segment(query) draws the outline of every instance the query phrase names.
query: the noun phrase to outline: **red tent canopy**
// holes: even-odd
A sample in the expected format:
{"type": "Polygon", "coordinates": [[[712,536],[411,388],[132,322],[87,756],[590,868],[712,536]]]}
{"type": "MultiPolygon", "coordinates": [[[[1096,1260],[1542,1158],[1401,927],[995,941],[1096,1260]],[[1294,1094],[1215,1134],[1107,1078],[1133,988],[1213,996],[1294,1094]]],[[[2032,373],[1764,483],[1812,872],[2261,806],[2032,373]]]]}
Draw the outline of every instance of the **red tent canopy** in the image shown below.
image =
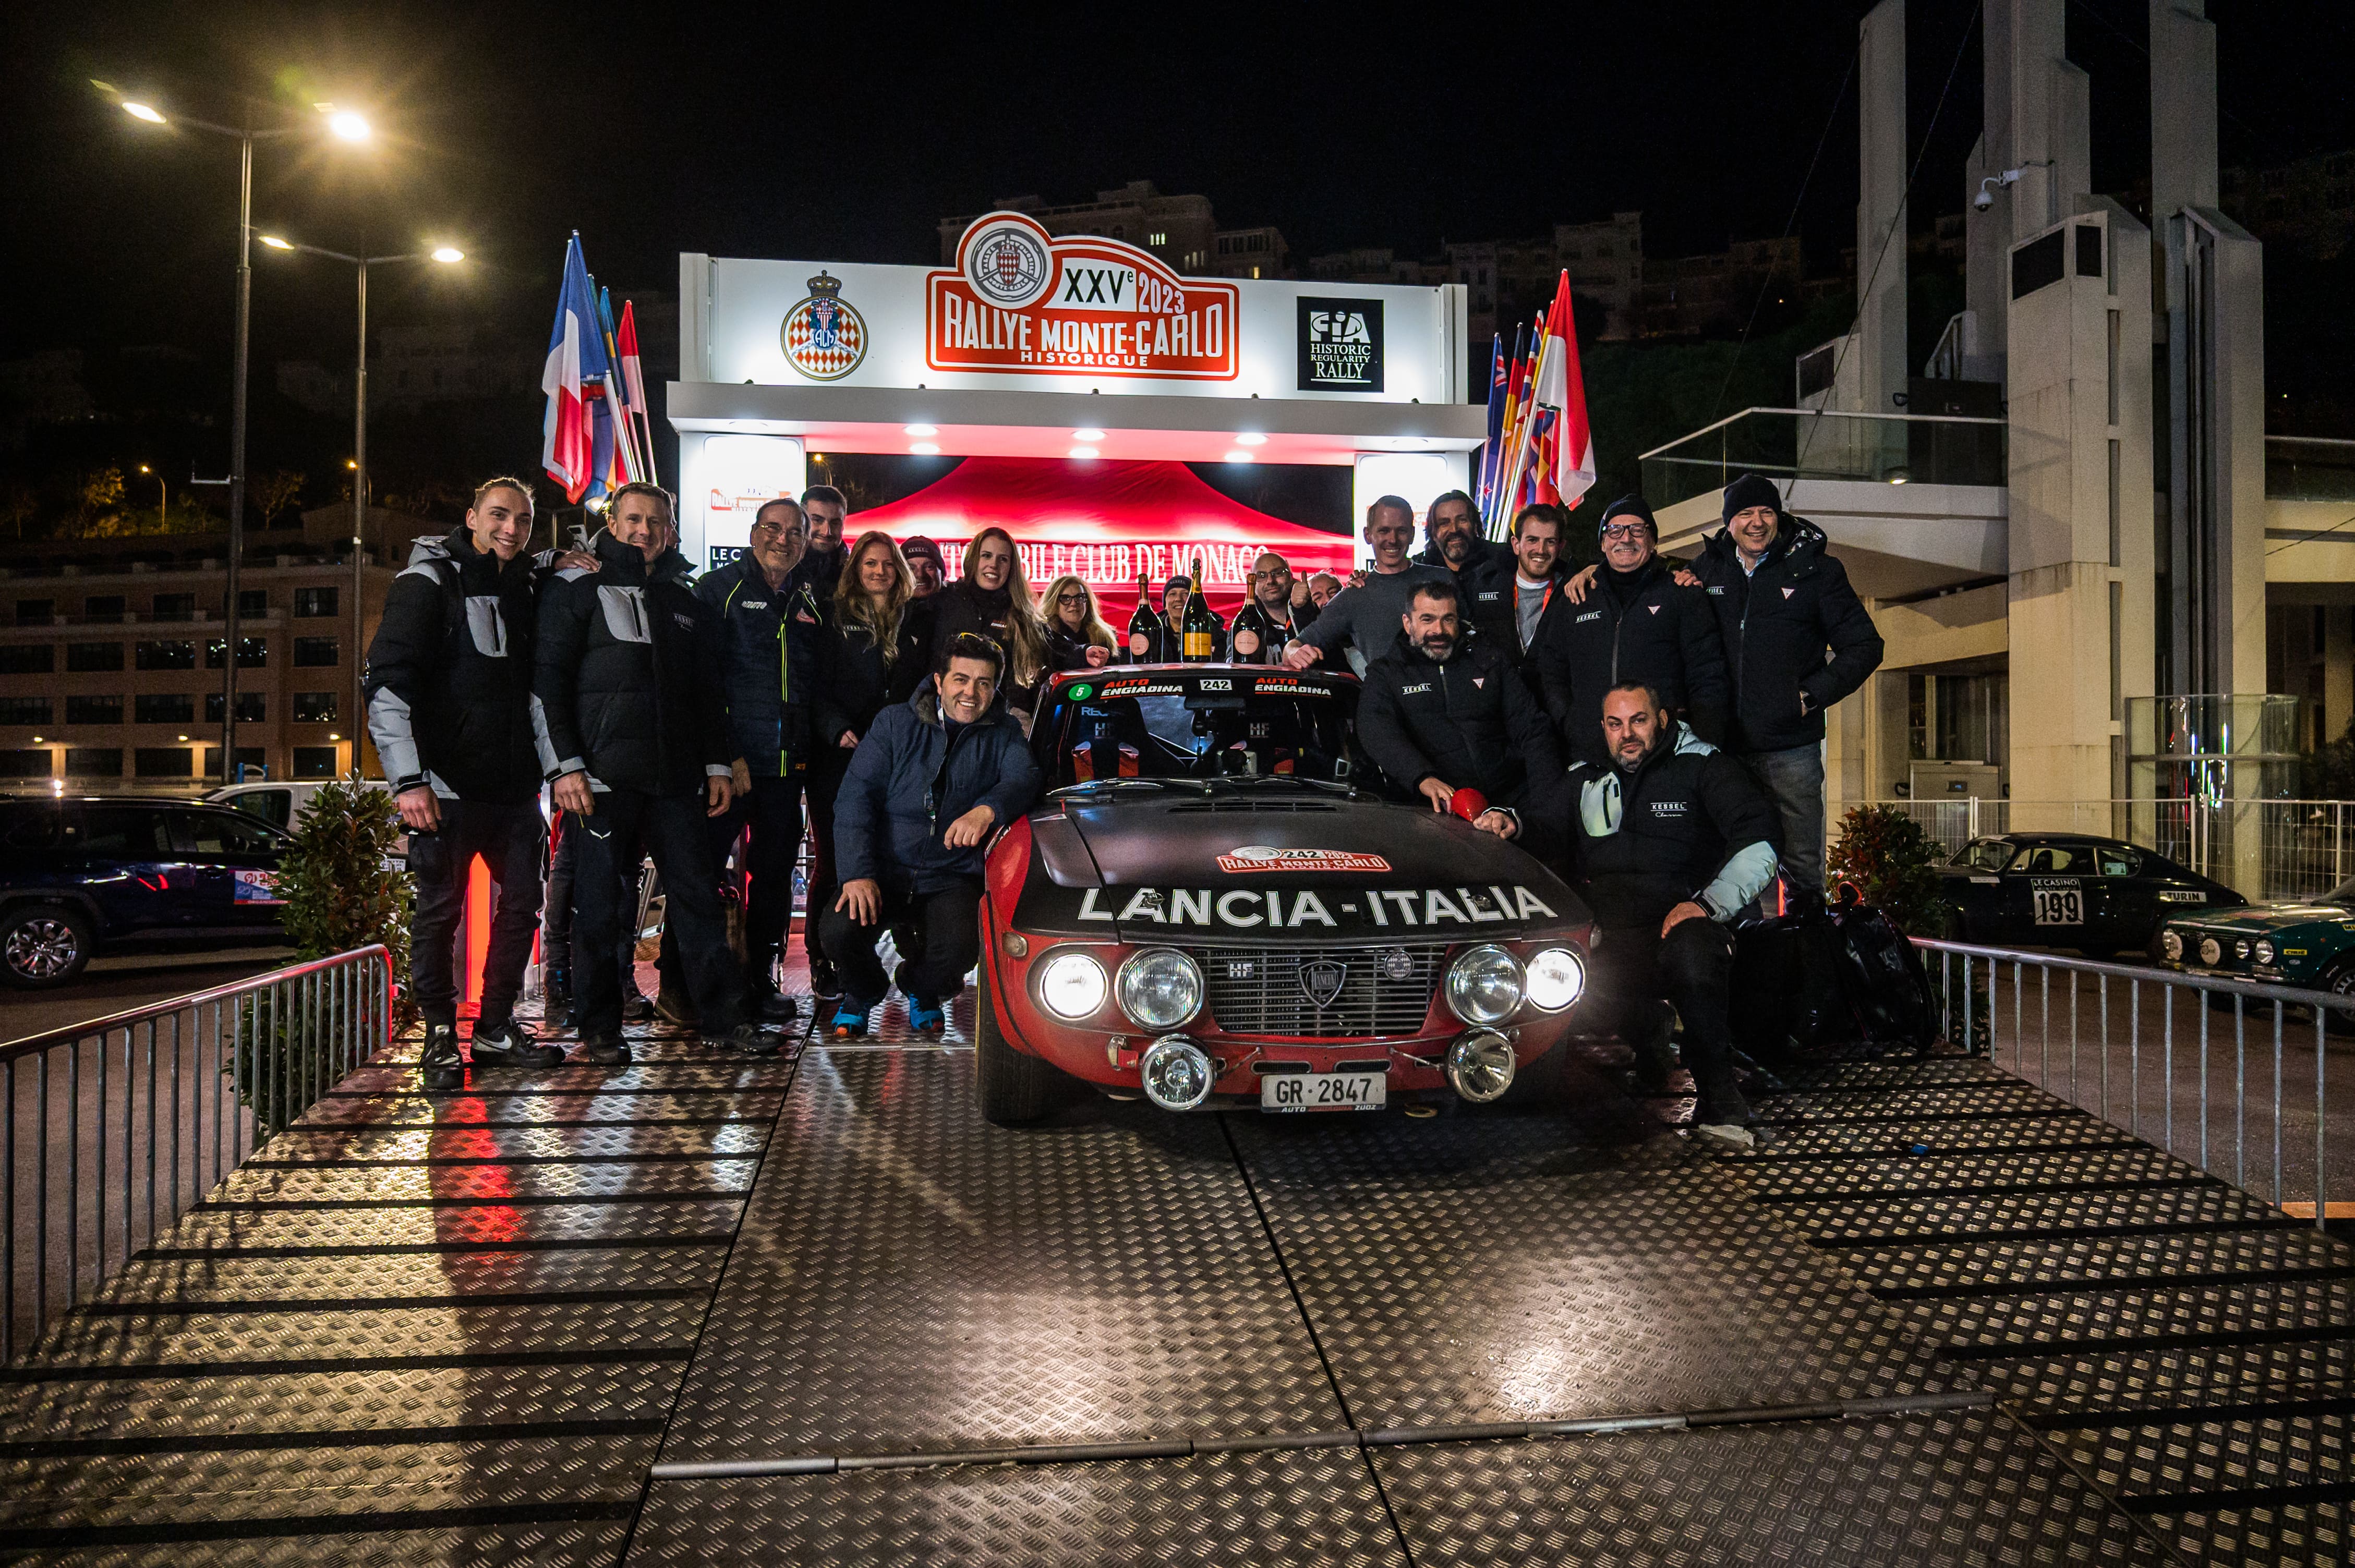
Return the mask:
{"type": "Polygon", "coordinates": [[[1242,603],[1252,562],[1264,550],[1283,555],[1301,579],[1320,569],[1346,577],[1352,565],[1353,539],[1290,523],[1248,508],[1220,494],[1179,462],[1044,460],[973,457],[924,490],[898,502],[857,514],[846,524],[846,546],[865,531],[880,528],[900,540],[922,534],[941,546],[951,577],[961,575],[964,545],[986,527],[1001,526],[1015,539],[1028,584],[1040,595],[1057,576],[1077,574],[1091,585],[1114,633],[1124,633],[1135,606],[1137,574],[1149,575],[1157,596],[1169,577],[1189,571],[1196,556],[1203,561],[1206,592],[1221,619],[1230,620],[1242,603]]]}

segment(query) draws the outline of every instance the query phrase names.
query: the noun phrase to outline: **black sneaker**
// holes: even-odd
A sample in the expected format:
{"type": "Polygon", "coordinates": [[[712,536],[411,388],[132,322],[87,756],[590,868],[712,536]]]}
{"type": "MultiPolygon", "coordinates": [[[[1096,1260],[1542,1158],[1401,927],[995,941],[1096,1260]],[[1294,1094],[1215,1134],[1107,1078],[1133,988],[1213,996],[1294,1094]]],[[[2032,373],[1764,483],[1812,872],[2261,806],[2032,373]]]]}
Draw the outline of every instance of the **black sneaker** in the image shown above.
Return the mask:
{"type": "Polygon", "coordinates": [[[624,997],[622,1006],[622,1016],[624,1022],[638,1022],[646,1021],[654,1015],[653,1005],[641,994],[633,992],[624,997]]]}
{"type": "Polygon", "coordinates": [[[831,1000],[838,999],[843,993],[837,969],[833,962],[823,954],[809,954],[808,966],[810,981],[814,996],[821,999],[831,1000]]]}
{"type": "Polygon", "coordinates": [[[785,1024],[794,1022],[798,1015],[797,1001],[791,995],[773,990],[753,991],[753,997],[757,1001],[761,1020],[765,1022],[785,1024]]]}
{"type": "Polygon", "coordinates": [[[782,1038],[778,1033],[762,1029],[758,1023],[748,1022],[738,1024],[723,1034],[705,1035],[704,1044],[713,1049],[725,1050],[747,1056],[765,1056],[774,1054],[781,1047],[782,1038]]]}
{"type": "Polygon", "coordinates": [[[578,1053],[570,1059],[581,1064],[602,1065],[627,1065],[633,1060],[630,1046],[616,1034],[601,1034],[583,1035],[578,1053]]]}
{"type": "Polygon", "coordinates": [[[658,993],[653,1004],[654,1013],[664,1021],[677,1026],[691,1029],[697,1027],[698,1020],[698,1012],[691,999],[665,986],[658,993]]]}
{"type": "Polygon", "coordinates": [[[461,1088],[464,1083],[465,1063],[460,1053],[458,1037],[453,1025],[429,1025],[419,1065],[421,1086],[428,1092],[446,1092],[461,1088]]]}
{"type": "Polygon", "coordinates": [[[470,1050],[474,1065],[479,1068],[548,1068],[562,1065],[565,1054],[555,1046],[542,1044],[513,1019],[487,1029],[478,1024],[471,1036],[470,1050]]]}

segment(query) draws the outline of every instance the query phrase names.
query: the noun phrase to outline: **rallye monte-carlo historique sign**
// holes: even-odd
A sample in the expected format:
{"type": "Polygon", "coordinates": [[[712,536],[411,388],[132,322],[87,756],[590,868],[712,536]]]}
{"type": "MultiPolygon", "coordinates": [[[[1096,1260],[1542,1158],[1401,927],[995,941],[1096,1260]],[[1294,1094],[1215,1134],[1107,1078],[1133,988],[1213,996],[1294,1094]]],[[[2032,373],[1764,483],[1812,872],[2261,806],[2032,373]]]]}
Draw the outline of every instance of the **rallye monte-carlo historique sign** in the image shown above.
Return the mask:
{"type": "Polygon", "coordinates": [[[926,279],[926,354],[932,369],[1213,381],[1236,379],[1240,366],[1237,334],[1239,292],[1232,283],[1182,278],[1146,249],[1096,236],[1054,237],[1028,215],[1002,210],[975,219],[962,238],[955,269],[932,271],[926,279]]]}

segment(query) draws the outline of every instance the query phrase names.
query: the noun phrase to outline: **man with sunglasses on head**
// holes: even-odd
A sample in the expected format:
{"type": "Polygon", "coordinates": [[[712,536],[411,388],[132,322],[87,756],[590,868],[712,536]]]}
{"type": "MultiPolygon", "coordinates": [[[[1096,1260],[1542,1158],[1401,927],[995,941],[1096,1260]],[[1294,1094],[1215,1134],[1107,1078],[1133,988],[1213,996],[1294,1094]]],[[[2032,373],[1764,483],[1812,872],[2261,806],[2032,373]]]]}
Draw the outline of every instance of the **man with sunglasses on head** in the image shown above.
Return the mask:
{"type": "Polygon", "coordinates": [[[1606,766],[1602,723],[1604,694],[1615,687],[1642,683],[1656,691],[1672,717],[1681,717],[1703,742],[1721,742],[1731,705],[1731,686],[1721,636],[1713,606],[1699,587],[1683,584],[1657,553],[1657,525],[1642,498],[1629,494],[1606,507],[1598,529],[1604,562],[1582,602],[1540,622],[1530,652],[1541,695],[1571,757],[1606,766]]]}
{"type": "Polygon", "coordinates": [[[742,977],[728,948],[708,819],[725,816],[734,800],[733,759],[709,609],[687,585],[690,568],[677,550],[671,496],[652,483],[632,482],[613,493],[606,527],[591,541],[598,570],[562,570],[540,604],[534,694],[545,715],[541,757],[558,804],[580,819],[575,955],[581,968],[575,1015],[586,1064],[627,1065],[632,1054],[621,1036],[620,940],[624,875],[650,853],[666,887],[666,923],[673,924],[706,1043],[752,1054],[773,1053],[779,1041],[748,1018],[742,977]]]}

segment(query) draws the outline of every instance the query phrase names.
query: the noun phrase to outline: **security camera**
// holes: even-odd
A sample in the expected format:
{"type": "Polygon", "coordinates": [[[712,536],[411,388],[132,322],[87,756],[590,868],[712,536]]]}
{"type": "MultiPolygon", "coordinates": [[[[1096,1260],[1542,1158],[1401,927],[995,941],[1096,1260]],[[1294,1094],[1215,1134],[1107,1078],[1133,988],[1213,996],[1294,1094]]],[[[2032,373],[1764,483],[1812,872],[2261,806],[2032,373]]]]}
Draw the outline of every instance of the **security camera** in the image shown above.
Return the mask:
{"type": "Polygon", "coordinates": [[[1998,188],[2009,186],[2015,184],[2020,179],[2022,171],[2019,168],[2012,168],[1983,179],[1979,189],[1973,198],[1974,210],[1984,211],[1990,209],[1994,204],[1993,187],[1998,188]]]}
{"type": "Polygon", "coordinates": [[[1983,185],[1974,197],[1972,205],[1976,210],[1984,211],[1990,209],[1994,204],[1993,194],[1983,185]]]}

